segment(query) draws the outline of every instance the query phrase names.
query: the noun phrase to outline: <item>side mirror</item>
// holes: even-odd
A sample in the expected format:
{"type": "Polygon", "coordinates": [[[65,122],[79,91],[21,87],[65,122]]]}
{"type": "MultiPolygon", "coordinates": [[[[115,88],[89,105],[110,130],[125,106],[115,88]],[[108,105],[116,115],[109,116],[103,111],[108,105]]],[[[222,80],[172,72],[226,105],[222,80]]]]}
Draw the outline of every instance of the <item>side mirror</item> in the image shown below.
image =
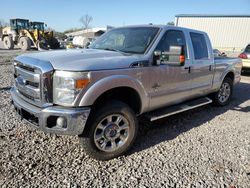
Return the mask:
{"type": "Polygon", "coordinates": [[[154,54],[154,60],[156,65],[164,64],[172,66],[183,66],[185,64],[184,47],[185,46],[170,46],[169,51],[165,51],[163,52],[159,51],[155,51],[154,54]]]}

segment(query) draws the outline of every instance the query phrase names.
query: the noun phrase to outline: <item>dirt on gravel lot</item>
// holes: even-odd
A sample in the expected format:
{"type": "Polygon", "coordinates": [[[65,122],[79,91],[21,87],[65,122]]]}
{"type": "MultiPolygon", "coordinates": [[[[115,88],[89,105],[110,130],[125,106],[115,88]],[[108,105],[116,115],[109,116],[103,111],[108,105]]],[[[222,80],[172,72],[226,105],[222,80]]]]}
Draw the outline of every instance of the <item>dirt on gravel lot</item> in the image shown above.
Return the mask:
{"type": "Polygon", "coordinates": [[[97,161],[87,156],[78,143],[78,137],[62,136],[46,134],[22,123],[13,110],[9,90],[13,82],[11,62],[15,56],[22,53],[20,50],[9,51],[0,49],[0,187],[235,187],[250,187],[250,74],[242,76],[242,82],[236,86],[231,104],[222,108],[214,107],[210,105],[164,119],[150,125],[140,123],[141,129],[133,149],[125,156],[105,162],[97,161]]]}

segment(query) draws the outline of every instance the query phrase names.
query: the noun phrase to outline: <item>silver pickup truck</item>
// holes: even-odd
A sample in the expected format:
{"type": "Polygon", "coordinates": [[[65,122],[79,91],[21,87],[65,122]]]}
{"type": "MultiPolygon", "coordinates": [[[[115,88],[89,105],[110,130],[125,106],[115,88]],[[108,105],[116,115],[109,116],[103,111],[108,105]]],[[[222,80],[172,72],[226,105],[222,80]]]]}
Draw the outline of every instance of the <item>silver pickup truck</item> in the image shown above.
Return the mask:
{"type": "Polygon", "coordinates": [[[190,29],[168,26],[145,25],[116,28],[106,33],[99,38],[86,49],[49,51],[22,55],[15,58],[14,65],[14,75],[15,83],[11,90],[12,99],[15,109],[22,119],[44,132],[71,135],[78,135],[80,142],[90,156],[100,160],[107,160],[123,154],[131,147],[136,138],[138,127],[138,117],[153,121],[181,112],[211,103],[221,106],[229,104],[233,91],[233,86],[240,81],[240,76],[242,65],[241,60],[236,58],[214,58],[210,40],[206,33],[190,29]]]}

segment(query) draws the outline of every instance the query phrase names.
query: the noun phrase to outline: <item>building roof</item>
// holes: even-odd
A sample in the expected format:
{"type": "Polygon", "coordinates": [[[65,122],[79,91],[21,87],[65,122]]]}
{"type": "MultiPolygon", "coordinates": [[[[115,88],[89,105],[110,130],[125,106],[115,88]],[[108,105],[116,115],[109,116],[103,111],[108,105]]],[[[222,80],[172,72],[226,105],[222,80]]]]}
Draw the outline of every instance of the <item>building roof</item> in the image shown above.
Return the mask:
{"type": "Polygon", "coordinates": [[[250,17],[250,15],[230,15],[216,14],[179,14],[174,17],[250,17]]]}
{"type": "Polygon", "coordinates": [[[70,32],[71,33],[66,33],[67,36],[76,36],[88,33],[95,33],[101,31],[105,32],[107,29],[105,28],[89,28],[91,29],[86,29],[78,31],[70,32]]]}

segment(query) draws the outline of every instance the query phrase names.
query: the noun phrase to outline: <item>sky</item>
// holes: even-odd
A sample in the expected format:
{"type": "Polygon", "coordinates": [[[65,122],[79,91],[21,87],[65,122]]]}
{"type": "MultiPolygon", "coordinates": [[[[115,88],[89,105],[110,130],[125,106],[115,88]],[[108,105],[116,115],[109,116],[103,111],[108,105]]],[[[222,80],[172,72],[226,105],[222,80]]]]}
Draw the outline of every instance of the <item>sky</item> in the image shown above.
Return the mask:
{"type": "Polygon", "coordinates": [[[9,1],[2,1],[0,7],[0,19],[4,19],[8,23],[10,18],[23,18],[35,21],[43,21],[50,27],[61,32],[67,29],[74,28],[81,28],[80,17],[86,14],[91,15],[94,20],[90,23],[91,27],[105,27],[108,25],[116,27],[118,26],[140,24],[147,24],[151,23],[156,24],[165,24],[175,20],[175,15],[180,14],[232,14],[236,15],[241,14],[250,14],[250,0],[154,0],[156,1],[150,0],[104,0],[72,0],[68,1],[60,0],[41,0],[43,1],[27,0],[23,1],[17,0],[13,0],[9,1]]]}

